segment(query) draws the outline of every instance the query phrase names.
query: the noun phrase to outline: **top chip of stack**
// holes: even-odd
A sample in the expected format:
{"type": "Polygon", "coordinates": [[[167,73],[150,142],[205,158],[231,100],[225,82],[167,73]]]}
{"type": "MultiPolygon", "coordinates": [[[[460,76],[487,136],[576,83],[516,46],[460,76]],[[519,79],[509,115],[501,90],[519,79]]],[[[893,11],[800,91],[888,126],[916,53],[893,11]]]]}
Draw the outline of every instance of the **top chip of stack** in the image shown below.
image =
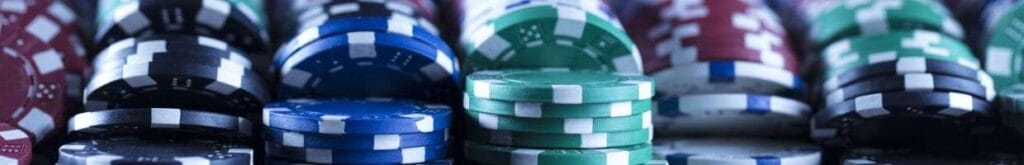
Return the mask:
{"type": "Polygon", "coordinates": [[[379,97],[414,99],[443,102],[456,102],[449,96],[457,96],[462,81],[459,63],[454,53],[438,35],[437,29],[426,16],[433,10],[418,1],[327,1],[307,4],[292,4],[309,7],[295,10],[294,20],[311,20],[307,22],[295,22],[285,25],[284,31],[278,33],[284,35],[296,34],[290,39],[284,42],[273,58],[271,70],[275,81],[280,83],[277,90],[279,98],[311,98],[348,97],[352,98],[379,97]]]}
{"type": "Polygon", "coordinates": [[[639,164],[651,160],[651,147],[649,142],[652,137],[651,120],[651,99],[654,88],[650,78],[644,76],[593,71],[556,71],[505,70],[501,71],[481,71],[468,75],[464,105],[471,120],[467,135],[471,142],[466,143],[466,158],[473,162],[488,164],[504,164],[517,162],[537,164],[639,164]],[[525,153],[521,150],[536,150],[536,154],[525,153]],[[517,159],[527,157],[532,159],[517,159]]]}
{"type": "Polygon", "coordinates": [[[484,70],[517,69],[551,69],[577,71],[605,71],[623,73],[641,73],[642,65],[639,52],[607,5],[602,1],[550,1],[528,0],[506,0],[491,2],[465,0],[456,2],[462,11],[460,22],[461,35],[458,42],[462,50],[463,69],[467,73],[484,70]]]}
{"type": "Polygon", "coordinates": [[[94,40],[96,46],[102,47],[127,38],[136,37],[143,37],[156,34],[180,34],[209,36],[229,43],[234,46],[252,53],[265,52],[269,47],[269,36],[266,30],[263,11],[262,1],[250,0],[213,0],[191,1],[161,1],[139,0],[104,0],[99,2],[96,18],[98,28],[94,40]],[[176,20],[166,20],[172,17],[176,20]]]}

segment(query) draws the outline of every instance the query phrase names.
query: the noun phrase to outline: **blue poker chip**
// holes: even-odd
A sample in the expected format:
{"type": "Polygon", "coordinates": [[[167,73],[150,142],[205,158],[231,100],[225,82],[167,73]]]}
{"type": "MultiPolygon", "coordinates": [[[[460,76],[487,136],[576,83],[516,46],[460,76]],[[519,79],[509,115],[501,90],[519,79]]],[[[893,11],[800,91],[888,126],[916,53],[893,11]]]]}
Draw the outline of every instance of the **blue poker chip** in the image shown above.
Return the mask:
{"type": "Polygon", "coordinates": [[[299,34],[282,45],[275,54],[272,72],[276,72],[283,64],[286,59],[301,48],[316,40],[338,34],[342,34],[353,31],[366,31],[387,32],[393,34],[409,37],[428,43],[434,47],[440,49],[448,58],[455,59],[453,51],[442,39],[421,26],[412,17],[398,14],[388,17],[365,17],[347,18],[328,21],[319,26],[302,30],[299,34]]]}
{"type": "Polygon", "coordinates": [[[313,163],[334,164],[409,164],[420,163],[437,160],[441,160],[445,157],[447,148],[445,144],[416,147],[404,148],[393,150],[340,150],[290,147],[278,144],[268,142],[266,145],[266,151],[268,155],[275,157],[289,159],[295,161],[301,161],[313,163]]]}
{"type": "Polygon", "coordinates": [[[306,133],[290,131],[269,127],[264,130],[266,137],[266,141],[272,142],[291,147],[308,148],[342,149],[347,150],[393,150],[401,148],[418,147],[445,143],[448,137],[447,130],[438,130],[430,132],[422,133],[392,134],[351,134],[335,135],[312,133],[306,133]]]}
{"type": "Polygon", "coordinates": [[[309,99],[293,99],[285,102],[272,103],[265,106],[263,112],[263,119],[264,125],[289,131],[337,135],[346,134],[387,134],[420,133],[442,131],[450,126],[452,109],[445,105],[435,105],[425,104],[413,101],[385,99],[350,100],[340,99],[315,100],[309,99]]]}
{"type": "Polygon", "coordinates": [[[441,51],[429,44],[412,38],[384,32],[358,31],[334,35],[311,43],[297,51],[285,61],[280,71],[280,84],[278,88],[280,98],[333,97],[378,97],[411,98],[438,101],[452,101],[450,96],[457,95],[459,91],[460,74],[457,59],[437,53],[441,51]]]}

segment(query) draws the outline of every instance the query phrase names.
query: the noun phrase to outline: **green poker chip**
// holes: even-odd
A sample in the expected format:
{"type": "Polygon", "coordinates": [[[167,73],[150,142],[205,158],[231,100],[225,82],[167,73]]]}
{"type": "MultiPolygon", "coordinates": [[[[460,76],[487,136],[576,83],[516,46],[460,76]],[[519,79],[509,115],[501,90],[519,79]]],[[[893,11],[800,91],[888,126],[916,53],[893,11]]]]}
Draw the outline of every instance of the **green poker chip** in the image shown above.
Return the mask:
{"type": "Polygon", "coordinates": [[[650,142],[652,137],[653,129],[642,129],[626,131],[601,133],[575,134],[547,133],[536,133],[512,131],[487,130],[478,128],[467,129],[467,139],[479,142],[484,142],[491,144],[522,147],[545,148],[565,148],[570,149],[593,148],[603,148],[636,145],[650,142]]]}
{"type": "Polygon", "coordinates": [[[974,56],[968,46],[959,40],[939,33],[925,30],[914,30],[910,31],[894,31],[887,33],[858,36],[836,41],[821,51],[821,57],[828,69],[826,77],[834,77],[853,69],[872,64],[891,61],[905,57],[921,57],[952,62],[971,68],[979,68],[979,62],[974,56]]]}
{"type": "Polygon", "coordinates": [[[473,97],[488,99],[511,101],[536,102],[563,104],[602,103],[650,99],[654,92],[653,80],[643,75],[630,75],[591,71],[540,71],[518,70],[506,70],[504,71],[483,71],[474,73],[467,76],[466,92],[473,97]]]}
{"type": "Polygon", "coordinates": [[[985,53],[984,69],[993,78],[996,89],[1003,89],[1006,87],[1019,82],[1024,78],[1024,68],[1022,50],[1024,50],[1024,44],[1020,44],[1024,39],[1019,36],[1024,32],[1024,27],[1018,24],[1024,20],[1024,3],[1016,3],[1006,12],[1002,15],[990,30],[988,35],[987,45],[983,48],[985,53]]]}
{"type": "Polygon", "coordinates": [[[470,73],[483,70],[508,69],[550,70],[554,69],[575,71],[586,70],[642,74],[642,66],[639,52],[635,45],[624,30],[611,21],[577,7],[550,4],[548,5],[533,5],[512,10],[485,21],[480,26],[472,27],[462,35],[460,42],[466,53],[462,60],[463,72],[470,73]]]}
{"type": "Polygon", "coordinates": [[[811,21],[810,30],[810,40],[817,44],[827,44],[842,38],[867,34],[877,34],[897,30],[903,30],[922,29],[942,32],[960,39],[963,35],[963,29],[959,23],[941,3],[931,0],[866,0],[859,3],[838,3],[824,10],[811,21]]]}
{"type": "Polygon", "coordinates": [[[470,119],[471,125],[492,130],[513,131],[540,133],[553,133],[576,134],[626,131],[651,128],[651,112],[646,112],[636,115],[620,117],[590,118],[521,118],[476,112],[474,111],[466,111],[470,119]]]}
{"type": "Polygon", "coordinates": [[[486,113],[527,118],[568,118],[591,117],[619,117],[633,115],[645,112],[650,111],[652,107],[652,103],[650,99],[603,103],[571,104],[559,104],[551,103],[529,102],[505,101],[479,98],[466,94],[463,101],[464,107],[468,110],[486,113]]]}
{"type": "Polygon", "coordinates": [[[645,164],[653,158],[652,147],[649,143],[623,147],[615,147],[603,149],[542,149],[522,148],[490,145],[472,142],[466,142],[466,158],[474,162],[485,164],[521,164],[544,165],[622,165],[645,164]]]}

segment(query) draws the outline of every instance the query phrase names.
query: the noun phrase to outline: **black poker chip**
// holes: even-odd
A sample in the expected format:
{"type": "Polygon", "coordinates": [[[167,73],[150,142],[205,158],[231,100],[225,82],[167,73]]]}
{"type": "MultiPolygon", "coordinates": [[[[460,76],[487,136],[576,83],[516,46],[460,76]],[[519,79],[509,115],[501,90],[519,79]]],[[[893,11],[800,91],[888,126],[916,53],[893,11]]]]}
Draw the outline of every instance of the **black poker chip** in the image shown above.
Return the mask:
{"type": "Polygon", "coordinates": [[[116,42],[97,54],[93,62],[93,67],[99,71],[116,68],[128,64],[152,62],[169,62],[203,64],[216,67],[221,66],[221,63],[228,62],[242,66],[248,69],[252,69],[252,62],[249,58],[248,54],[228,45],[224,42],[217,39],[202,36],[190,35],[155,35],[148,37],[129,38],[116,42]]]}
{"type": "Polygon", "coordinates": [[[86,111],[92,111],[122,108],[138,108],[161,107],[206,110],[235,115],[244,116],[259,109],[270,97],[266,90],[262,80],[256,73],[238,66],[231,67],[225,65],[214,67],[199,64],[179,63],[150,62],[126,65],[116,70],[108,70],[95,74],[84,91],[84,100],[86,111]]]}
{"type": "Polygon", "coordinates": [[[936,91],[957,92],[966,94],[989,101],[995,98],[995,90],[985,86],[975,81],[957,77],[931,74],[925,73],[912,73],[895,76],[884,76],[871,78],[852,83],[835,90],[829,91],[826,95],[826,105],[832,105],[849,99],[868,94],[886,92],[913,91],[936,91]]]}
{"type": "Polygon", "coordinates": [[[912,73],[928,73],[938,75],[944,75],[958,77],[975,81],[989,87],[993,86],[993,80],[988,74],[980,70],[967,67],[963,65],[948,61],[934,59],[930,59],[923,57],[904,57],[896,60],[871,64],[863,67],[859,67],[830,78],[823,83],[823,88],[827,91],[833,90],[846,85],[866,79],[881,76],[901,75],[912,73]]]}
{"type": "Polygon", "coordinates": [[[861,96],[838,103],[820,111],[812,116],[811,127],[812,138],[817,141],[827,146],[872,145],[905,145],[909,146],[931,142],[963,138],[969,139],[973,136],[989,135],[995,130],[996,122],[993,112],[989,110],[989,102],[962,93],[952,92],[925,92],[893,92],[872,94],[861,96]]]}
{"type": "Polygon", "coordinates": [[[98,27],[95,37],[95,45],[101,46],[108,45],[126,38],[135,37],[141,37],[156,34],[192,34],[210,36],[226,41],[232,45],[247,51],[262,52],[269,49],[269,36],[262,25],[263,18],[245,13],[257,11],[246,6],[229,1],[175,1],[153,0],[136,0],[119,4],[111,11],[105,11],[113,14],[97,16],[98,27]]]}
{"type": "Polygon", "coordinates": [[[96,111],[79,113],[69,120],[69,132],[73,138],[89,138],[117,136],[148,135],[146,134],[197,137],[216,139],[244,139],[252,136],[253,127],[251,122],[245,118],[237,116],[194,110],[187,110],[172,108],[136,108],[134,109],[117,109],[96,111]]]}
{"type": "Polygon", "coordinates": [[[112,138],[74,141],[61,146],[59,150],[59,159],[57,164],[66,165],[113,165],[146,164],[187,165],[199,164],[222,165],[244,165],[253,164],[254,150],[248,146],[219,141],[195,139],[189,140],[149,139],[127,137],[112,138]]]}

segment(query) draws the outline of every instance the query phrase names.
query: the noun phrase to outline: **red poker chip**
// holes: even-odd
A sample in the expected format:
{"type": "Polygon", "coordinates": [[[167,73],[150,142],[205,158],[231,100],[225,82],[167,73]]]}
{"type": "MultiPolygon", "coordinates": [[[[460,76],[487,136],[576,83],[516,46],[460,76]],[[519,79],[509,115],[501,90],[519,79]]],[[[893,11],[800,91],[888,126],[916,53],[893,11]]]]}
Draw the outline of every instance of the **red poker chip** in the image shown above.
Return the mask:
{"type": "Polygon", "coordinates": [[[6,33],[2,35],[14,35],[15,39],[7,43],[3,43],[0,60],[0,73],[8,77],[0,81],[0,90],[4,90],[0,102],[0,120],[23,129],[37,141],[44,139],[49,134],[61,130],[64,126],[65,75],[64,66],[61,54],[51,47],[27,33],[16,33],[10,34],[6,33]]]}
{"type": "MultiPolygon", "coordinates": [[[[0,0],[0,6],[4,6],[0,10],[0,33],[7,34],[11,34],[21,30],[21,29],[27,23],[25,15],[37,15],[45,11],[40,8],[44,5],[48,4],[47,1],[41,0],[0,0]]],[[[0,43],[7,43],[14,39],[14,35],[2,35],[0,39],[0,43]]]]}
{"type": "Polygon", "coordinates": [[[737,0],[714,0],[701,3],[681,4],[670,4],[676,1],[657,4],[660,20],[655,23],[645,22],[630,22],[634,23],[644,23],[644,26],[650,26],[644,33],[629,32],[636,38],[647,38],[645,42],[638,42],[645,65],[645,72],[651,73],[668,68],[675,64],[681,64],[715,60],[738,60],[762,63],[783,68],[795,73],[799,71],[798,59],[792,50],[784,29],[776,16],[764,4],[747,4],[743,1],[737,0]]]}
{"type": "Polygon", "coordinates": [[[0,158],[0,164],[11,165],[26,165],[31,163],[33,143],[30,137],[23,130],[5,123],[0,123],[0,158]]]}

